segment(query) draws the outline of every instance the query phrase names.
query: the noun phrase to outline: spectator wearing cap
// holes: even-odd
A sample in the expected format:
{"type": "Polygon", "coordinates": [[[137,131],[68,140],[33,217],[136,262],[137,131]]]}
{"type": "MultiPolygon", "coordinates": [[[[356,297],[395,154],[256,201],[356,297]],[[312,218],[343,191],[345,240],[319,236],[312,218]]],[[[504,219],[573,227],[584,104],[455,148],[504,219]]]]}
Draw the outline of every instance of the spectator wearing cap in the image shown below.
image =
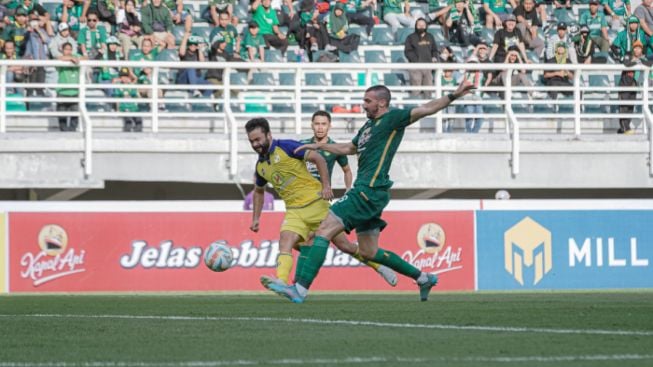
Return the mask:
{"type": "MultiPolygon", "coordinates": [[[[67,24],[69,27],[70,36],[77,37],[80,27],[81,20],[84,5],[82,0],[74,1],[76,0],[63,0],[63,3],[58,6],[55,11],[55,16],[57,20],[61,23],[67,24]]],[[[75,46],[76,48],[76,41],[75,46]]]]}
{"type": "MultiPolygon", "coordinates": [[[[77,97],[79,94],[79,90],[76,85],[79,84],[80,77],[78,64],[80,60],[86,59],[86,57],[78,55],[73,49],[71,43],[66,43],[62,45],[62,54],[57,60],[70,62],[72,66],[57,67],[58,77],[58,84],[74,84],[75,86],[71,87],[61,87],[57,89],[57,96],[66,98],[77,97]]],[[[78,117],[76,112],[71,116],[62,116],[58,118],[60,131],[76,131],[78,124],[78,117]]],[[[66,101],[64,102],[57,102],[57,112],[63,112],[65,111],[74,112],[78,111],[79,105],[77,101],[66,101]]]]}
{"type": "Polygon", "coordinates": [[[276,11],[271,8],[271,0],[253,0],[251,7],[253,14],[252,19],[259,25],[259,32],[268,47],[272,47],[280,50],[284,55],[288,47],[288,41],[285,34],[279,29],[279,22],[276,11]]]}
{"type": "Polygon", "coordinates": [[[344,9],[344,4],[340,3],[336,3],[331,12],[328,18],[327,29],[329,36],[329,43],[336,48],[339,52],[349,53],[358,49],[360,40],[360,36],[356,34],[349,34],[349,24],[344,9]]]}
{"type": "Polygon", "coordinates": [[[209,44],[213,47],[214,43],[218,40],[216,37],[220,36],[220,40],[225,42],[224,53],[225,51],[225,57],[231,60],[238,61],[240,57],[239,53],[240,49],[241,39],[237,29],[233,24],[232,26],[230,19],[231,19],[227,13],[219,13],[218,24],[211,32],[209,38],[209,44]]]}
{"type": "Polygon", "coordinates": [[[564,22],[559,22],[557,25],[557,32],[547,38],[547,45],[544,59],[548,60],[552,59],[555,55],[556,51],[556,47],[559,42],[563,42],[567,44],[568,54],[571,62],[575,64],[577,61],[576,52],[573,52],[573,44],[572,36],[568,31],[568,25],[564,22]]]}
{"type": "Polygon", "coordinates": [[[640,5],[636,7],[633,14],[640,19],[640,24],[645,33],[650,37],[653,37],[653,0],[642,0],[640,5]]]}
{"type": "Polygon", "coordinates": [[[70,43],[74,50],[78,50],[78,45],[76,39],[71,35],[70,26],[66,23],[59,23],[57,28],[59,32],[52,38],[48,47],[52,58],[57,60],[62,54],[62,45],[66,43],[70,43]]]}
{"type": "Polygon", "coordinates": [[[538,16],[534,0],[524,0],[521,4],[514,9],[513,14],[516,18],[517,22],[516,26],[524,38],[525,47],[534,51],[538,57],[542,57],[544,46],[543,40],[538,37],[538,29],[542,27],[542,23],[538,16]]]}
{"type": "Polygon", "coordinates": [[[16,0],[8,4],[8,9],[14,9],[14,13],[18,11],[18,9],[23,9],[28,15],[35,11],[40,15],[44,15],[49,22],[50,18],[50,15],[44,7],[40,4],[39,4],[38,0],[16,0]]]}
{"type": "MultiPolygon", "coordinates": [[[[574,74],[572,70],[549,70],[544,72],[543,77],[545,85],[551,87],[557,86],[568,87],[573,86],[573,80],[574,74]]],[[[553,58],[547,60],[546,62],[550,64],[557,64],[559,65],[572,64],[568,54],[568,48],[567,43],[563,41],[559,41],[555,47],[556,50],[553,58]]],[[[560,91],[552,90],[548,92],[550,98],[556,99],[559,92],[560,91]]],[[[572,95],[572,91],[562,91],[562,95],[572,95]]]]}
{"type": "Polygon", "coordinates": [[[107,36],[105,27],[101,26],[98,27],[99,17],[95,12],[89,12],[87,20],[87,26],[81,29],[78,35],[78,43],[80,46],[81,54],[85,57],[92,60],[101,58],[103,53],[106,51],[106,44],[107,36]]]}
{"type": "Polygon", "coordinates": [[[607,19],[603,13],[598,11],[599,5],[599,0],[590,0],[589,12],[582,13],[579,22],[580,25],[587,25],[590,31],[590,36],[596,45],[598,45],[602,52],[608,52],[610,45],[607,27],[608,27],[607,19]]]}
{"type": "Polygon", "coordinates": [[[648,44],[648,38],[645,33],[641,28],[639,19],[635,16],[630,16],[628,19],[628,26],[623,30],[618,33],[612,45],[615,54],[621,61],[626,56],[631,54],[634,42],[639,40],[643,45],[648,44]]]}
{"type": "Polygon", "coordinates": [[[16,53],[20,59],[22,58],[25,52],[25,48],[27,39],[28,23],[27,11],[21,7],[18,7],[14,15],[15,21],[5,27],[2,36],[2,40],[12,40],[16,47],[16,53]]]}
{"type": "Polygon", "coordinates": [[[175,38],[172,33],[173,25],[171,14],[167,7],[162,4],[162,0],[151,0],[149,3],[141,8],[142,26],[142,30],[145,38],[152,40],[154,46],[157,47],[161,45],[170,49],[175,49],[175,38]]]}
{"type": "Polygon", "coordinates": [[[631,14],[631,4],[630,0],[602,0],[601,3],[603,6],[604,13],[607,18],[608,16],[608,21],[612,30],[617,31],[621,30],[624,24],[624,17],[631,14]]]}
{"type": "Polygon", "coordinates": [[[506,0],[483,0],[483,9],[485,13],[485,24],[486,28],[493,29],[497,29],[501,28],[505,20],[508,15],[506,8],[510,3],[506,0]]]}
{"type": "Polygon", "coordinates": [[[122,49],[122,53],[125,59],[129,58],[129,51],[135,47],[140,49],[144,37],[142,31],[141,17],[140,13],[136,10],[134,0],[127,0],[123,8],[120,9],[117,15],[118,32],[117,33],[122,49]]]}
{"type": "MultiPolygon", "coordinates": [[[[411,34],[406,38],[404,46],[404,54],[410,63],[430,63],[438,61],[438,49],[433,35],[427,32],[428,23],[422,18],[417,21],[415,27],[415,32],[411,34]]],[[[428,87],[433,85],[433,77],[432,70],[428,69],[415,69],[409,71],[410,82],[411,86],[415,86],[419,87],[424,86],[428,87]]],[[[418,97],[429,98],[432,92],[428,91],[413,91],[412,89],[410,93],[413,98],[418,97]]]]}
{"type": "MultiPolygon", "coordinates": [[[[191,36],[190,32],[185,32],[179,48],[179,57],[182,62],[205,62],[204,49],[205,42],[201,37],[195,36],[191,36]]],[[[202,75],[201,70],[192,68],[180,69],[177,75],[176,84],[185,84],[198,86],[211,84],[202,75]]],[[[204,89],[200,92],[199,90],[195,90],[193,94],[197,96],[203,95],[205,97],[211,96],[212,90],[204,89]]]]}
{"type": "Polygon", "coordinates": [[[492,63],[492,61],[489,57],[489,47],[487,43],[485,41],[481,40],[475,47],[473,51],[473,55],[475,55],[478,59],[479,63],[492,63]]]}
{"type": "Polygon", "coordinates": [[[396,33],[401,26],[414,28],[417,20],[417,19],[425,17],[421,10],[417,9],[411,11],[409,0],[383,0],[384,12],[383,18],[384,22],[390,26],[393,33],[396,33]]]}
{"type": "MultiPolygon", "coordinates": [[[[44,61],[49,59],[49,55],[48,44],[50,43],[52,30],[51,25],[45,17],[39,14],[35,7],[30,15],[30,24],[28,30],[25,51],[23,58],[33,60],[40,60],[44,61]]],[[[28,83],[44,83],[46,78],[45,67],[33,67],[30,71],[28,83]]],[[[35,95],[44,96],[44,88],[29,88],[27,91],[27,96],[31,96],[35,95]]]]}
{"type": "MultiPolygon", "coordinates": [[[[135,77],[128,68],[121,68],[116,76],[110,81],[114,84],[122,86],[118,88],[112,88],[112,96],[116,98],[127,99],[139,98],[138,88],[134,87],[125,87],[136,83],[135,77]]],[[[131,116],[125,116],[123,119],[123,131],[128,132],[142,132],[142,117],[131,116]]],[[[117,110],[120,112],[138,112],[139,108],[137,102],[127,101],[117,102],[117,110]]]]}
{"type": "Polygon", "coordinates": [[[525,62],[530,62],[527,57],[526,50],[523,37],[520,31],[516,27],[516,18],[512,13],[506,17],[503,28],[495,32],[494,38],[490,54],[490,58],[494,60],[495,63],[502,63],[506,58],[506,54],[510,48],[514,48],[518,49],[522,60],[528,60],[525,62]]]}
{"type": "Polygon", "coordinates": [[[259,31],[259,25],[253,21],[249,23],[245,33],[240,51],[240,56],[244,61],[257,62],[257,61],[264,62],[264,53],[265,41],[259,31]]]}
{"type": "Polygon", "coordinates": [[[366,28],[366,32],[368,36],[371,36],[372,30],[375,24],[372,12],[377,5],[377,0],[342,0],[345,6],[345,13],[349,23],[357,24],[366,28]]]}
{"type": "Polygon", "coordinates": [[[586,25],[581,26],[579,34],[573,38],[574,46],[575,51],[578,63],[589,64],[593,62],[594,48],[594,42],[591,37],[589,27],[586,25]]]}
{"type": "Polygon", "coordinates": [[[448,37],[449,41],[465,47],[478,43],[479,37],[474,33],[475,25],[475,20],[474,15],[470,8],[470,2],[463,0],[454,0],[454,6],[449,13],[445,22],[446,27],[443,30],[448,29],[448,37]]]}

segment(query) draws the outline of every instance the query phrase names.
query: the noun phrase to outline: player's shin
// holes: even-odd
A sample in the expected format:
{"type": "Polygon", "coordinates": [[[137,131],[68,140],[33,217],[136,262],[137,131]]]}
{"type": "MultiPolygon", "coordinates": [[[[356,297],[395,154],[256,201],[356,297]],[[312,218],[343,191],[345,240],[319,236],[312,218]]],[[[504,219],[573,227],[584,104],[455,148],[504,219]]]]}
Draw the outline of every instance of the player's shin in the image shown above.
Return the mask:
{"type": "Polygon", "coordinates": [[[302,270],[308,259],[309,254],[311,246],[309,245],[300,245],[299,247],[299,251],[300,253],[298,258],[295,273],[295,277],[294,282],[295,284],[298,280],[298,276],[302,270]]]}
{"type": "Polygon", "coordinates": [[[414,279],[418,279],[420,277],[421,271],[392,252],[378,248],[377,252],[373,259],[376,262],[384,265],[390,268],[399,273],[414,279]]]}
{"type": "Polygon", "coordinates": [[[279,253],[277,260],[277,267],[276,272],[277,278],[288,284],[289,282],[290,273],[292,269],[293,263],[293,259],[292,254],[288,253],[279,253]]]}
{"type": "Polygon", "coordinates": [[[313,243],[308,252],[308,257],[300,269],[298,269],[297,280],[297,284],[301,285],[303,288],[308,289],[317,275],[326,257],[327,252],[330,240],[320,236],[315,236],[313,243]]]}

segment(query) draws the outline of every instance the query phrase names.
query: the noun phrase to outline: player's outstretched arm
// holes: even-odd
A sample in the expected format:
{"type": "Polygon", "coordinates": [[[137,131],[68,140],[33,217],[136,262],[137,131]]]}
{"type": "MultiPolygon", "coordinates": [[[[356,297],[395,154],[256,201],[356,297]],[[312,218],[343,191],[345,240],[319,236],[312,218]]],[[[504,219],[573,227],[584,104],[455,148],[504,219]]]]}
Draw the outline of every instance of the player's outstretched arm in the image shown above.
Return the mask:
{"type": "Polygon", "coordinates": [[[332,143],[334,144],[320,143],[306,144],[296,148],[294,152],[297,153],[304,150],[321,150],[329,152],[338,155],[352,155],[357,153],[357,149],[355,145],[350,142],[345,143],[332,143]]]}
{"type": "Polygon", "coordinates": [[[455,100],[465,95],[470,91],[474,89],[473,83],[465,79],[463,79],[456,90],[454,92],[440,98],[432,100],[411,110],[411,123],[414,123],[424,117],[432,115],[446,107],[455,100]]]}
{"type": "Polygon", "coordinates": [[[315,164],[317,168],[318,172],[320,176],[320,180],[322,184],[322,198],[326,200],[330,200],[334,198],[333,192],[330,185],[330,178],[328,168],[325,160],[318,152],[310,151],[306,153],[305,159],[315,164]]]}

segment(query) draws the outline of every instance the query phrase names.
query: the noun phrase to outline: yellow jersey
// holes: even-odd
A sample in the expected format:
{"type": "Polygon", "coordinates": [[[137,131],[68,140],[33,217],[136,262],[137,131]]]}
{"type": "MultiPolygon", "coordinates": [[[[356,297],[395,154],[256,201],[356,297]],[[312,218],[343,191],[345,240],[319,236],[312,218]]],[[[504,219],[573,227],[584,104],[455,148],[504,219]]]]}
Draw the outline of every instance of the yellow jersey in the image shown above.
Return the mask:
{"type": "Polygon", "coordinates": [[[256,167],[256,186],[263,187],[267,182],[271,183],[275,190],[284,201],[287,208],[302,208],[318,200],[322,199],[321,195],[322,187],[321,182],[315,179],[308,171],[304,159],[308,151],[303,151],[296,154],[293,152],[296,148],[302,145],[300,142],[292,140],[273,140],[268,151],[268,155],[260,155],[256,167]]]}

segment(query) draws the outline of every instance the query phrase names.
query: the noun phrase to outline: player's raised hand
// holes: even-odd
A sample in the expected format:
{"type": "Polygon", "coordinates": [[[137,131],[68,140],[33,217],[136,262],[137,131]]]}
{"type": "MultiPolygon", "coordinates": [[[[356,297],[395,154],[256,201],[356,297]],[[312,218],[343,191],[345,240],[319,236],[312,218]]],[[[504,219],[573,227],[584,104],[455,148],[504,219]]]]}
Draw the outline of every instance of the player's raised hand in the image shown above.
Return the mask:
{"type": "Polygon", "coordinates": [[[253,220],[251,225],[250,226],[250,230],[254,232],[258,232],[259,230],[259,221],[257,220],[253,220]]]}
{"type": "Polygon", "coordinates": [[[294,150],[295,155],[296,154],[301,151],[306,150],[314,150],[312,151],[318,150],[318,144],[313,143],[311,144],[306,144],[299,147],[294,150]]]}
{"type": "Polygon", "coordinates": [[[465,78],[464,78],[459,85],[455,92],[453,93],[456,98],[459,98],[467,94],[476,88],[473,83],[465,78]]]}

